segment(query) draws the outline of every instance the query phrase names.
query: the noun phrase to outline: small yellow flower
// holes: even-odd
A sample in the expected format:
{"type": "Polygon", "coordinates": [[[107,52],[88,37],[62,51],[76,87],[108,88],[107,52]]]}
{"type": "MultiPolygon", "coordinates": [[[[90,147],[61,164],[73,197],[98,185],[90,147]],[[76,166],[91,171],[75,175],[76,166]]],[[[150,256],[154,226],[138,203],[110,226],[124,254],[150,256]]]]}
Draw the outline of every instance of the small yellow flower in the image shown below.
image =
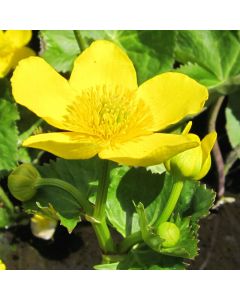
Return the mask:
{"type": "Polygon", "coordinates": [[[6,270],[6,266],[2,261],[0,258],[0,270],[6,270]]]}
{"type": "Polygon", "coordinates": [[[31,56],[35,55],[34,51],[27,47],[25,47],[29,42],[31,40],[32,34],[30,30],[10,30],[4,31],[0,30],[0,78],[5,76],[10,70],[14,68],[21,59],[31,56]]]}
{"type": "Polygon", "coordinates": [[[46,240],[48,240],[52,238],[55,232],[57,224],[58,223],[57,220],[39,214],[35,214],[31,219],[31,230],[33,235],[39,238],[46,240]]]}
{"type": "Polygon", "coordinates": [[[170,72],[159,75],[147,81],[138,87],[135,69],[125,52],[109,41],[100,40],[92,43],[90,47],[83,51],[76,60],[69,81],[61,76],[40,57],[32,57],[21,61],[15,71],[11,81],[15,100],[32,111],[52,125],[64,131],[60,132],[41,134],[33,136],[24,141],[23,145],[48,151],[60,157],[67,159],[88,159],[98,154],[101,159],[108,159],[123,164],[134,166],[145,166],[156,165],[185,150],[195,147],[200,143],[192,140],[188,135],[157,133],[170,125],[176,123],[186,116],[198,113],[202,108],[208,96],[208,92],[206,88],[187,76],[179,73],[170,72]]]}
{"type": "MultiPolygon", "coordinates": [[[[210,153],[214,145],[217,136],[216,132],[211,132],[203,138],[202,142],[197,135],[190,135],[192,139],[200,142],[200,146],[190,149],[178,154],[170,159],[166,163],[165,161],[165,166],[168,171],[178,176],[185,178],[189,178],[199,180],[205,176],[208,172],[211,166],[211,157],[210,153]]],[[[190,121],[183,132],[183,135],[186,135],[190,131],[192,123],[190,121]]]]}

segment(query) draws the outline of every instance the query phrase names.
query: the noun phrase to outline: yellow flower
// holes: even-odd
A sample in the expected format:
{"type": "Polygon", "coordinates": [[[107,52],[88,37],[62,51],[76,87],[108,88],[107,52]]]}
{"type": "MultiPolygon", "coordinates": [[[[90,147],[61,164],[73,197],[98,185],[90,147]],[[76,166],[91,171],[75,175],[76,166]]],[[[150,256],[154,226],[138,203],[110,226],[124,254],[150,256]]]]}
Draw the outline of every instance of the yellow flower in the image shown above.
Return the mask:
{"type": "Polygon", "coordinates": [[[187,76],[179,73],[170,72],[159,75],[147,81],[138,87],[135,69],[129,58],[119,47],[108,41],[101,40],[92,43],[90,47],[83,51],[76,60],[69,81],[61,76],[40,57],[32,57],[21,61],[15,71],[12,80],[13,94],[17,102],[25,106],[52,125],[63,130],[62,132],[41,134],[33,136],[24,141],[24,146],[42,149],[66,159],[88,159],[98,154],[101,159],[108,159],[123,164],[134,166],[145,166],[156,165],[185,150],[197,146],[198,142],[194,141],[187,136],[172,134],[156,133],[172,124],[176,123],[186,116],[198,113],[202,108],[208,96],[208,92],[206,88],[187,76]]]}
{"type": "Polygon", "coordinates": [[[35,55],[34,51],[27,47],[25,47],[29,42],[31,40],[32,34],[30,30],[10,30],[4,31],[0,30],[0,78],[5,76],[10,70],[16,66],[18,62],[22,59],[30,56],[35,55]]]}
{"type": "MultiPolygon", "coordinates": [[[[199,180],[205,176],[208,172],[211,166],[211,157],[210,153],[214,145],[217,136],[216,132],[211,132],[203,138],[201,142],[197,135],[191,135],[191,139],[195,140],[200,142],[199,146],[185,151],[176,155],[166,162],[165,161],[165,166],[168,171],[178,176],[185,178],[189,178],[199,180]]],[[[183,135],[187,135],[191,128],[192,122],[189,122],[185,129],[184,128],[183,135]]]]}
{"type": "Polygon", "coordinates": [[[2,261],[0,258],[0,270],[6,270],[6,266],[2,261]]]}

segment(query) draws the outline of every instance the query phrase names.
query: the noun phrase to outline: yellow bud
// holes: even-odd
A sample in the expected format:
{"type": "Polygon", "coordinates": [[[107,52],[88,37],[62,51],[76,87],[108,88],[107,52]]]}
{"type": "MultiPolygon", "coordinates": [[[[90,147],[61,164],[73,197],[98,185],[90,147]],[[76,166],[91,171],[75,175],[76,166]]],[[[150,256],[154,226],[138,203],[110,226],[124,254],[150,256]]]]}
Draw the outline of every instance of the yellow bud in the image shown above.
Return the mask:
{"type": "Polygon", "coordinates": [[[165,222],[161,224],[160,224],[158,228],[157,229],[157,234],[165,241],[162,243],[163,247],[172,247],[176,245],[180,238],[180,231],[178,227],[173,223],[169,222],[165,222]]]}
{"type": "Polygon", "coordinates": [[[206,136],[201,142],[197,136],[192,134],[187,135],[192,139],[200,142],[200,145],[199,146],[185,151],[180,153],[169,160],[165,162],[165,166],[168,171],[174,175],[181,178],[189,178],[199,180],[205,176],[208,172],[211,166],[211,157],[210,153],[214,145],[216,138],[216,132],[212,132],[206,136]]]}
{"type": "Polygon", "coordinates": [[[36,193],[37,189],[35,188],[35,184],[38,178],[40,178],[40,175],[36,168],[34,167],[30,164],[26,163],[27,164],[23,164],[18,167],[9,175],[8,180],[8,187],[13,196],[17,199],[21,201],[27,201],[31,199],[36,193]]]}

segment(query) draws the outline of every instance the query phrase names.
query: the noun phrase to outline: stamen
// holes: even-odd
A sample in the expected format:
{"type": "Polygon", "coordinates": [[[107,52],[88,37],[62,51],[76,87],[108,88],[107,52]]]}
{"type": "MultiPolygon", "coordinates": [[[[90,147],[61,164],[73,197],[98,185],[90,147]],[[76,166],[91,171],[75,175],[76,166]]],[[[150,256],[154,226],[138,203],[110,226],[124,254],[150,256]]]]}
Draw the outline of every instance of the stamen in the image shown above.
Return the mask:
{"type": "Polygon", "coordinates": [[[69,130],[76,132],[93,136],[98,138],[102,141],[110,143],[110,144],[127,140],[136,136],[148,134],[152,132],[147,126],[152,118],[150,111],[143,102],[135,98],[135,93],[119,87],[110,87],[105,85],[103,86],[98,86],[84,90],[82,94],[78,96],[77,101],[68,107],[68,113],[65,117],[65,123],[69,130]]]}

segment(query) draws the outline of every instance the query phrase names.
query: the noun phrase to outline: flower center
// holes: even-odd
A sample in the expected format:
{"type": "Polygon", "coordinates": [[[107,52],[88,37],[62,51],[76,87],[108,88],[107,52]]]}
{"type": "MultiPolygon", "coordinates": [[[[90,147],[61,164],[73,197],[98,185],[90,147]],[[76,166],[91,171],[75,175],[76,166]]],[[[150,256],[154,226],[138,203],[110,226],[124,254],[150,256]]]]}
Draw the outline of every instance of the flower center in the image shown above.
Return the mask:
{"type": "Polygon", "coordinates": [[[83,91],[81,95],[77,97],[77,101],[68,107],[68,115],[65,116],[65,123],[70,130],[84,134],[90,135],[98,138],[102,141],[112,143],[124,141],[140,135],[150,134],[152,131],[148,127],[152,122],[152,117],[150,111],[142,101],[135,98],[135,92],[131,92],[120,87],[111,87],[103,85],[105,86],[97,86],[83,91]]]}

